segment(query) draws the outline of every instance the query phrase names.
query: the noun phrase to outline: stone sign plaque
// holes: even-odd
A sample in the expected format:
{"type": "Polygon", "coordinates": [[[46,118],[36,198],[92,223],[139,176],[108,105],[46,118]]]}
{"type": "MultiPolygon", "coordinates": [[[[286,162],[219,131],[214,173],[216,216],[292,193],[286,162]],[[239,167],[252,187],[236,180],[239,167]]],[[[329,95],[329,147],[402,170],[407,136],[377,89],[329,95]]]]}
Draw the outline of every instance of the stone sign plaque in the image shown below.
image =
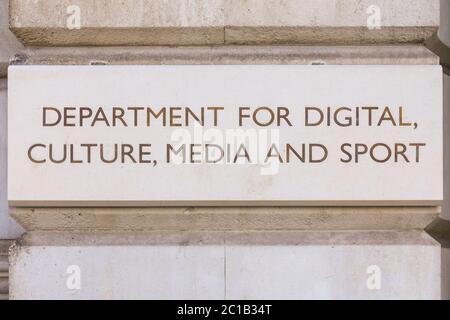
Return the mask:
{"type": "Polygon", "coordinates": [[[440,66],[310,66],[288,65],[203,65],[163,66],[10,66],[8,78],[8,196],[11,206],[77,206],[258,205],[420,205],[437,204],[442,198],[443,154],[442,145],[442,71],[440,66]]]}

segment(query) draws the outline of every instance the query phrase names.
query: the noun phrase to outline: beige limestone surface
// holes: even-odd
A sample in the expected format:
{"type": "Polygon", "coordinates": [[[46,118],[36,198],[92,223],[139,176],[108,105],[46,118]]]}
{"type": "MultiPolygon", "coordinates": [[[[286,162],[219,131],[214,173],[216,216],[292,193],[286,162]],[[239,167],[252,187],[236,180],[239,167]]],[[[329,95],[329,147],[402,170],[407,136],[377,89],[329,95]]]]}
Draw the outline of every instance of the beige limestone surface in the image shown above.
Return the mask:
{"type": "Polygon", "coordinates": [[[82,231],[86,232],[115,231],[188,230],[230,231],[235,230],[301,230],[305,231],[322,230],[400,230],[423,229],[435,219],[440,213],[440,207],[355,207],[351,208],[301,207],[294,208],[284,207],[200,207],[122,208],[23,208],[13,207],[10,214],[23,226],[29,231],[82,231]]]}
{"type": "MultiPolygon", "coordinates": [[[[422,230],[440,211],[439,207],[385,208],[186,208],[12,208],[12,215],[31,232],[24,236],[12,255],[12,298],[19,298],[209,298],[440,298],[440,247],[424,233],[411,230],[422,230]],[[67,287],[67,267],[75,264],[81,267],[82,290],[72,290],[67,287]],[[381,289],[368,290],[368,265],[381,266],[381,289]],[[236,230],[259,230],[265,232],[222,236],[215,232],[195,235],[182,233],[182,229],[223,231],[236,230]],[[175,234],[135,232],[152,230],[175,230],[175,234]],[[342,230],[338,233],[318,232],[312,230],[342,230]],[[287,234],[281,230],[303,231],[287,234]],[[106,235],[101,231],[121,231],[106,235]],[[172,277],[178,272],[182,279],[172,277]],[[79,235],[73,231],[86,231],[79,235]],[[375,230],[392,230],[386,233],[375,230]]],[[[23,64],[291,64],[438,64],[437,58],[421,46],[331,47],[223,47],[216,44],[312,44],[358,44],[421,43],[435,32],[439,23],[438,0],[355,1],[351,0],[233,1],[208,1],[207,8],[202,1],[171,1],[171,5],[162,7],[162,1],[96,1],[80,0],[81,29],[67,29],[69,1],[45,0],[12,0],[11,23],[13,30],[25,44],[54,46],[109,45],[213,45],[209,47],[169,48],[164,47],[68,48],[26,48],[13,62],[23,64]],[[381,29],[367,29],[368,9],[373,3],[380,8],[381,29]]],[[[7,62],[16,50],[4,51],[0,42],[0,76],[4,76],[7,62]]],[[[448,279],[448,249],[442,249],[442,279],[448,279]]],[[[4,269],[6,259],[0,256],[0,272],[4,269]]],[[[448,292],[448,286],[442,285],[442,296],[448,292]]],[[[1,291],[5,283],[0,281],[0,298],[5,298],[1,291]]]]}
{"type": "Polygon", "coordinates": [[[40,65],[44,64],[61,65],[126,65],[191,64],[213,64],[217,65],[238,64],[256,64],[321,65],[424,65],[439,64],[439,57],[434,54],[422,45],[408,45],[351,46],[271,46],[239,45],[213,46],[161,47],[157,46],[135,47],[29,47],[20,51],[11,64],[24,65],[40,65]]]}
{"type": "Polygon", "coordinates": [[[9,209],[7,201],[7,79],[0,79],[0,239],[14,239],[18,237],[23,233],[23,229],[9,216],[9,209]]]}
{"type": "Polygon", "coordinates": [[[26,0],[11,0],[10,15],[10,24],[13,31],[25,44],[33,45],[179,45],[296,43],[306,44],[319,43],[323,44],[394,43],[423,42],[436,31],[439,24],[439,0],[295,0],[283,1],[277,0],[251,1],[231,0],[189,1],[185,0],[167,1],[145,1],[141,0],[119,1],[97,0],[99,1],[82,0],[75,2],[68,0],[48,0],[44,1],[26,0]]]}

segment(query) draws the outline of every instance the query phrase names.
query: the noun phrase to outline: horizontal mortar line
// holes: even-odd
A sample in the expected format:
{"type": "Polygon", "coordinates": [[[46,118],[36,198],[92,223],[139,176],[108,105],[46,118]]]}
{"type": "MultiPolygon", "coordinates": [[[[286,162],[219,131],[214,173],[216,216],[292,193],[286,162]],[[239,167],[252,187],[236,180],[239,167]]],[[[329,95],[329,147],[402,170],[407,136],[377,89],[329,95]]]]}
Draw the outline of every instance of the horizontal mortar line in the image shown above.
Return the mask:
{"type": "MultiPolygon", "coordinates": [[[[422,45],[414,45],[403,45],[351,46],[302,46],[288,45],[266,46],[242,45],[230,46],[166,47],[162,46],[122,47],[113,46],[107,47],[60,47],[56,48],[42,47],[27,48],[21,51],[12,59],[11,64],[56,63],[92,63],[96,58],[106,63],[131,63],[137,59],[147,59],[151,61],[140,61],[141,63],[154,64],[169,62],[183,63],[177,60],[184,60],[189,63],[230,64],[226,59],[249,59],[245,63],[258,63],[269,60],[282,60],[284,64],[288,60],[300,59],[306,62],[313,63],[324,59],[341,61],[352,60],[360,60],[369,62],[374,60],[380,64],[400,59],[412,64],[439,64],[439,58],[432,53],[422,45]],[[58,62],[58,58],[64,60],[58,62]]],[[[234,60],[230,63],[239,63],[234,60]]]]}

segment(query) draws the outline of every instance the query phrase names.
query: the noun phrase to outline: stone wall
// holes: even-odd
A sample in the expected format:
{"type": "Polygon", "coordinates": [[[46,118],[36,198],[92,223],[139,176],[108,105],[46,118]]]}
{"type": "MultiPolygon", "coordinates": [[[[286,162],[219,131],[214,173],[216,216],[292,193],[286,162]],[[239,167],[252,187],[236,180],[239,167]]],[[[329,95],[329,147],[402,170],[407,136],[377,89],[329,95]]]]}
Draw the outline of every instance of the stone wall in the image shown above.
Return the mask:
{"type": "MultiPolygon", "coordinates": [[[[442,207],[247,207],[99,208],[9,208],[9,212],[27,231],[21,238],[22,229],[10,221],[6,199],[6,81],[1,79],[0,106],[0,202],[0,239],[20,238],[10,250],[10,297],[14,299],[148,298],[161,299],[260,299],[332,298],[341,299],[432,299],[449,298],[448,253],[445,203],[442,218],[438,219],[442,207]],[[80,275],[81,287],[70,286],[70,278],[80,275]]],[[[242,1],[238,0],[186,1],[122,1],[10,0],[9,27],[25,46],[20,45],[7,29],[6,11],[0,10],[0,44],[0,65],[5,77],[7,63],[24,65],[217,64],[388,65],[439,65],[439,57],[425,47],[425,43],[437,54],[445,50],[436,34],[441,19],[438,0],[288,0],[242,1]]],[[[5,255],[10,242],[0,242],[0,294],[5,293],[5,255]]],[[[1,9],[5,8],[7,1],[0,0],[1,9]]]]}

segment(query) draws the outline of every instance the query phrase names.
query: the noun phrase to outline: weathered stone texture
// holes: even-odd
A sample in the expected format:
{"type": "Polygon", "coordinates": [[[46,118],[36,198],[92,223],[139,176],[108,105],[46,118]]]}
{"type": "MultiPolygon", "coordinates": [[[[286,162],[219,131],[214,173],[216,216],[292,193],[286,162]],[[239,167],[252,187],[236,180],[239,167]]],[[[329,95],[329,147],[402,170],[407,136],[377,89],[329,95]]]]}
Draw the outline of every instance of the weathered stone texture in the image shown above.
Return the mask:
{"type": "Polygon", "coordinates": [[[350,44],[423,42],[436,31],[439,24],[439,0],[291,0],[287,1],[273,0],[214,0],[204,1],[200,0],[152,1],[132,0],[128,1],[108,0],[79,0],[75,2],[68,0],[11,0],[10,17],[11,30],[25,43],[31,45],[182,45],[235,44],[273,44],[277,43],[302,44],[350,44]],[[74,12],[73,5],[79,6],[74,12]]]}
{"type": "Polygon", "coordinates": [[[52,236],[48,233],[40,239],[34,238],[31,246],[25,241],[14,248],[11,254],[11,285],[10,294],[12,299],[204,299],[429,299],[440,299],[440,246],[422,231],[410,232],[332,232],[218,233],[192,235],[188,232],[178,232],[170,234],[127,234],[84,236],[60,233],[52,236]],[[74,265],[79,270],[80,289],[68,287],[67,282],[74,265]],[[377,289],[367,285],[369,277],[373,276],[374,268],[380,277],[380,285],[377,289]]]}
{"type": "Polygon", "coordinates": [[[362,207],[358,208],[308,207],[301,208],[253,207],[230,207],[226,208],[214,207],[203,207],[191,208],[174,207],[170,208],[11,208],[11,214],[29,231],[138,231],[161,230],[300,230],[308,231],[315,230],[394,230],[423,229],[439,215],[440,207],[388,207],[378,208],[362,207]]]}
{"type": "Polygon", "coordinates": [[[6,77],[8,63],[10,58],[14,56],[14,55],[22,46],[20,42],[16,38],[9,29],[8,16],[8,0],[0,0],[0,78],[6,77]]]}
{"type": "Polygon", "coordinates": [[[219,65],[230,64],[285,64],[318,65],[421,65],[439,64],[439,58],[429,50],[422,45],[362,46],[255,46],[233,45],[235,46],[173,47],[70,47],[31,47],[21,50],[12,63],[16,64],[35,65],[47,64],[54,65],[102,65],[106,64],[117,65],[200,64],[215,64],[219,65]]]}

